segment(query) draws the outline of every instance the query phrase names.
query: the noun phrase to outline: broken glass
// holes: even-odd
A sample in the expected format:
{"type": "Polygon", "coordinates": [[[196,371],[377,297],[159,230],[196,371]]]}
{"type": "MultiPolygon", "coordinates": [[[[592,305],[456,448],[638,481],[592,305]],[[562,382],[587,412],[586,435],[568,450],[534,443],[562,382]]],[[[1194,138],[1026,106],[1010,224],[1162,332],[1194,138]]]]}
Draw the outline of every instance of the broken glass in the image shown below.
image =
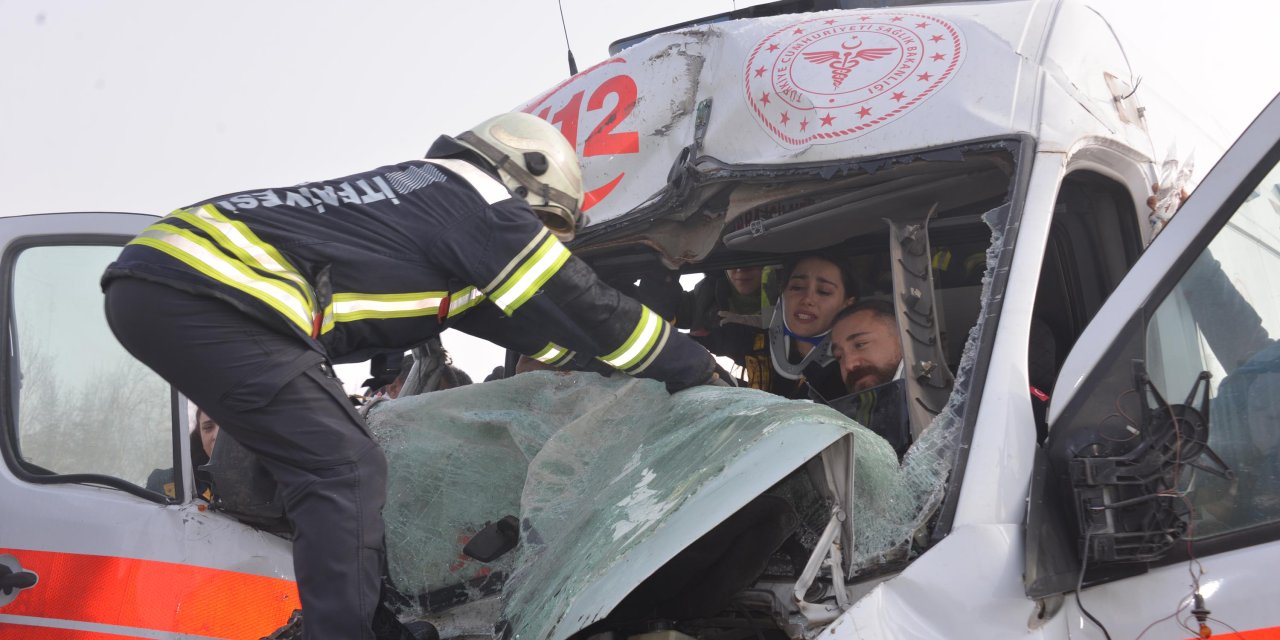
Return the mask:
{"type": "Polygon", "coordinates": [[[617,571],[633,572],[635,584],[618,585],[617,600],[684,547],[846,433],[855,432],[858,486],[877,487],[858,497],[861,512],[872,518],[892,503],[892,479],[897,467],[896,453],[882,439],[826,407],[749,390],[702,387],[670,396],[659,382],[534,371],[506,380],[384,402],[370,414],[370,422],[387,455],[390,469],[386,510],[389,573],[398,590],[431,607],[475,600],[502,582],[503,615],[518,637],[565,636],[586,621],[561,620],[576,600],[617,571]],[[462,555],[463,544],[486,524],[510,514],[520,517],[521,545],[489,564],[462,555]],[[680,541],[632,558],[628,556],[680,512],[691,509],[693,523],[680,541]],[[714,502],[702,497],[720,491],[714,502]]]}
{"type": "Polygon", "coordinates": [[[421,608],[410,614],[429,618],[450,607],[497,595],[501,606],[482,609],[515,637],[565,637],[601,618],[646,577],[743,505],[766,491],[792,498],[803,520],[818,520],[824,507],[806,487],[797,487],[797,469],[845,434],[854,435],[853,573],[897,557],[938,510],[957,456],[981,337],[997,307],[998,271],[1009,209],[1003,206],[983,216],[992,231],[979,318],[969,334],[949,404],[901,460],[884,439],[827,407],[746,389],[700,387],[670,396],[658,382],[578,373],[534,372],[503,380],[380,403],[368,416],[375,435],[386,451],[390,469],[386,510],[389,572],[394,585],[421,608]],[[461,549],[478,531],[510,514],[520,521],[520,542],[513,550],[487,564],[466,556],[461,549]]]}

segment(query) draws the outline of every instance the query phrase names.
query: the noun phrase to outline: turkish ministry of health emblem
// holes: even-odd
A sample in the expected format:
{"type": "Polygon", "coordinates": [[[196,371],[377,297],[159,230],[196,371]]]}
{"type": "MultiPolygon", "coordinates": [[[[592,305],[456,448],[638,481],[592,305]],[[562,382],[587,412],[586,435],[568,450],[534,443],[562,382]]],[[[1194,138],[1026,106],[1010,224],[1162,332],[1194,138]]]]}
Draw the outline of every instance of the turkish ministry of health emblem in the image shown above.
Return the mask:
{"type": "Polygon", "coordinates": [[[950,22],[931,16],[902,13],[859,13],[795,22],[770,34],[754,47],[745,65],[745,89],[749,108],[758,123],[778,141],[789,146],[830,143],[859,136],[899,118],[945,85],[952,77],[964,58],[965,47],[961,32],[950,22]]]}

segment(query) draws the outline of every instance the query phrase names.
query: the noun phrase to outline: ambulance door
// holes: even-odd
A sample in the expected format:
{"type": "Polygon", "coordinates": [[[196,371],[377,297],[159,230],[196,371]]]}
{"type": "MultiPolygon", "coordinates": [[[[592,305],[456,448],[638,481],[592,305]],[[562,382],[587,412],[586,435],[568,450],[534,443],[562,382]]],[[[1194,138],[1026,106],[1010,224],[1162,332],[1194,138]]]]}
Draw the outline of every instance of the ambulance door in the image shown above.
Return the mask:
{"type": "Polygon", "coordinates": [[[1089,638],[1204,637],[1240,632],[1251,637],[1280,633],[1280,583],[1272,575],[1280,560],[1280,103],[1276,99],[1223,158],[1139,260],[1085,330],[1060,372],[1049,417],[1049,436],[1034,473],[1027,527],[1027,592],[1041,604],[1040,613],[1053,635],[1089,638]]]}
{"type": "Polygon", "coordinates": [[[298,604],[287,541],[252,529],[213,510],[206,496],[199,496],[193,477],[192,448],[185,403],[170,386],[120,348],[105,321],[99,278],[126,241],[156,218],[133,214],[77,213],[0,218],[0,342],[0,451],[0,638],[262,637],[281,625],[298,604]]]}

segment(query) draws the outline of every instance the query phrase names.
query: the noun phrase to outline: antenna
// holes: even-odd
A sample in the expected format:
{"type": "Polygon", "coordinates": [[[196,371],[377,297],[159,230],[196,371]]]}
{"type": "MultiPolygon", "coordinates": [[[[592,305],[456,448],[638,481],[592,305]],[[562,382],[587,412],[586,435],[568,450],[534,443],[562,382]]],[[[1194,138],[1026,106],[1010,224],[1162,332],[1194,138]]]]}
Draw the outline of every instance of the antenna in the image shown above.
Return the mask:
{"type": "Polygon", "coordinates": [[[562,0],[557,0],[563,29],[565,38],[570,75],[576,75],[578,71],[574,57],[571,48],[567,31],[567,25],[565,21],[562,0]]]}

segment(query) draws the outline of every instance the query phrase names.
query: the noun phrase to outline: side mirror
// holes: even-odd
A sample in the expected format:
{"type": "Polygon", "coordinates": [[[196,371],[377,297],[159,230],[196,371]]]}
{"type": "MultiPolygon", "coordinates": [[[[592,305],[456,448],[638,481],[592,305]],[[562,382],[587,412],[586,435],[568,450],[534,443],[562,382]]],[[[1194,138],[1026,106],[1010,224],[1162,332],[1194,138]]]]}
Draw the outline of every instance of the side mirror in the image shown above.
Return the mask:
{"type": "Polygon", "coordinates": [[[1054,430],[1037,456],[1029,496],[1024,583],[1029,596],[1039,598],[1075,589],[1084,564],[1094,576],[1116,576],[1144,572],[1147,564],[1165,558],[1187,535],[1193,514],[1187,497],[1197,471],[1230,481],[1235,475],[1208,445],[1210,424],[1208,372],[1197,376],[1186,398],[1179,404],[1171,404],[1156,390],[1141,359],[1119,361],[1090,384],[1097,391],[1082,398],[1087,416],[1077,422],[1076,428],[1054,430]]]}
{"type": "Polygon", "coordinates": [[[1139,562],[1160,559],[1188,532],[1192,514],[1189,503],[1184,497],[1191,473],[1198,469],[1230,481],[1235,475],[1209,447],[1209,373],[1201,372],[1182,404],[1168,404],[1151,382],[1142,361],[1134,361],[1135,395],[1141,410],[1137,425],[1101,425],[1090,434],[1095,442],[1074,451],[1059,449],[1050,454],[1063,485],[1070,487],[1077,528],[1084,541],[1084,561],[1091,565],[1112,562],[1139,562]]]}

